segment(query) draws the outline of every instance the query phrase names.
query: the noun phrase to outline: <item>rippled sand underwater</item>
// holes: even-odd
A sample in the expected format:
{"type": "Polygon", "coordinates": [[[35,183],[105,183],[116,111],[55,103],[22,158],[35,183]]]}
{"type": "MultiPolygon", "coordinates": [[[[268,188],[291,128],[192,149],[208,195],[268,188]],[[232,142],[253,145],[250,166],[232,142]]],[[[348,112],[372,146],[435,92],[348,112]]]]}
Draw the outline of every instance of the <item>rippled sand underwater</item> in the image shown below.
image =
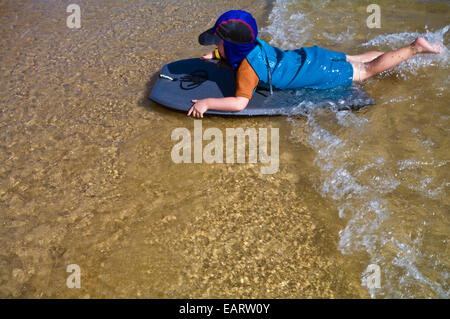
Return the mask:
{"type": "Polygon", "coordinates": [[[448,45],[449,6],[446,1],[380,1],[382,28],[369,30],[365,24],[367,3],[363,1],[118,1],[86,1],[78,1],[82,11],[82,29],[73,30],[66,27],[66,7],[74,1],[0,1],[0,106],[0,248],[0,296],[6,298],[102,298],[113,297],[132,298],[336,298],[449,297],[449,169],[448,48],[439,56],[421,56],[367,82],[363,87],[378,103],[357,112],[314,111],[300,116],[240,119],[205,116],[202,128],[280,128],[280,170],[275,175],[261,175],[259,164],[174,164],[169,156],[172,149],[171,132],[179,126],[193,130],[193,119],[150,102],[147,98],[160,68],[170,61],[199,56],[206,51],[195,42],[198,34],[211,25],[221,13],[232,8],[242,8],[256,15],[262,38],[285,49],[314,45],[353,54],[371,50],[388,50],[407,44],[420,34],[448,45]],[[381,267],[381,289],[369,289],[362,284],[369,264],[381,267]],[[68,289],[66,266],[77,263],[81,269],[81,289],[68,289]]]}

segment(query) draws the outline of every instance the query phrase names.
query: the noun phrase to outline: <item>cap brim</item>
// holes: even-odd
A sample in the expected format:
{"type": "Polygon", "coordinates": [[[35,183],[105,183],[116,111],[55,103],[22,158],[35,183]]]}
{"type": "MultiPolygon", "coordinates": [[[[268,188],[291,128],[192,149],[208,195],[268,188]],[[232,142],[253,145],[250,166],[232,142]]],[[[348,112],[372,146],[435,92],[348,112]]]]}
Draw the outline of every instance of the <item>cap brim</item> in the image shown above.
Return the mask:
{"type": "Polygon", "coordinates": [[[199,36],[198,40],[201,45],[216,45],[220,44],[222,40],[217,36],[213,34],[215,33],[214,27],[204,32],[199,36]]]}

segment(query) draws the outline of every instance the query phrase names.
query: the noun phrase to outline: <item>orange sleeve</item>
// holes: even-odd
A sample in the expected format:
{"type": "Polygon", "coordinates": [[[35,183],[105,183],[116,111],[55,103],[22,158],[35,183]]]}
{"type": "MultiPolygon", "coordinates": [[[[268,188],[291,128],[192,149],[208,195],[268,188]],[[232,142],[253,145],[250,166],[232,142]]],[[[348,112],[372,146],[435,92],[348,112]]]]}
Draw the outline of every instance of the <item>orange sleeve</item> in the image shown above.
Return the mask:
{"type": "Polygon", "coordinates": [[[259,82],[259,78],[246,58],[242,62],[238,69],[236,77],[237,86],[236,93],[236,97],[244,97],[250,99],[252,98],[254,90],[257,86],[259,82]]]}

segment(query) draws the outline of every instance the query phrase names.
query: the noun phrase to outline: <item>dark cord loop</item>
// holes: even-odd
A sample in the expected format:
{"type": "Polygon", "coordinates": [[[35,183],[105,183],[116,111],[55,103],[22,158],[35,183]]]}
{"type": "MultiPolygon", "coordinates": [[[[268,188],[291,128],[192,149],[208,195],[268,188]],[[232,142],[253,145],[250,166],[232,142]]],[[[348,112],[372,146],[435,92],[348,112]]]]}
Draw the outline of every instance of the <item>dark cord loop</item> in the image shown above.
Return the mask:
{"type": "Polygon", "coordinates": [[[198,70],[180,78],[180,88],[183,90],[191,90],[196,88],[206,81],[208,80],[208,73],[204,70],[198,70]]]}

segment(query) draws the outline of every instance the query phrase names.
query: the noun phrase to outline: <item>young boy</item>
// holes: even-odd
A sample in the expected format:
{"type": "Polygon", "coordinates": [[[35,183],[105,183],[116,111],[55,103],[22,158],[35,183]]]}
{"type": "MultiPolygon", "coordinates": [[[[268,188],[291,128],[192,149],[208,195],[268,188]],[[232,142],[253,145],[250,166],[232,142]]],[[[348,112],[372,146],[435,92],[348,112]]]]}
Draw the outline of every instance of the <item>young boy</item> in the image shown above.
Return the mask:
{"type": "Polygon", "coordinates": [[[316,46],[284,51],[278,48],[271,46],[257,37],[257,23],[250,13],[240,10],[231,10],[220,16],[214,27],[206,31],[199,36],[199,44],[204,45],[217,44],[217,49],[202,56],[201,59],[206,60],[215,58],[225,60],[236,72],[237,89],[235,97],[213,98],[194,100],[188,114],[198,118],[203,118],[203,113],[210,109],[225,111],[240,111],[245,109],[253,95],[257,86],[268,86],[272,93],[272,86],[278,89],[290,89],[303,88],[325,89],[360,82],[391,68],[419,53],[432,53],[437,54],[441,52],[441,45],[430,45],[424,38],[418,38],[410,45],[394,51],[386,53],[373,51],[353,56],[348,55],[323,49],[316,46]]]}

